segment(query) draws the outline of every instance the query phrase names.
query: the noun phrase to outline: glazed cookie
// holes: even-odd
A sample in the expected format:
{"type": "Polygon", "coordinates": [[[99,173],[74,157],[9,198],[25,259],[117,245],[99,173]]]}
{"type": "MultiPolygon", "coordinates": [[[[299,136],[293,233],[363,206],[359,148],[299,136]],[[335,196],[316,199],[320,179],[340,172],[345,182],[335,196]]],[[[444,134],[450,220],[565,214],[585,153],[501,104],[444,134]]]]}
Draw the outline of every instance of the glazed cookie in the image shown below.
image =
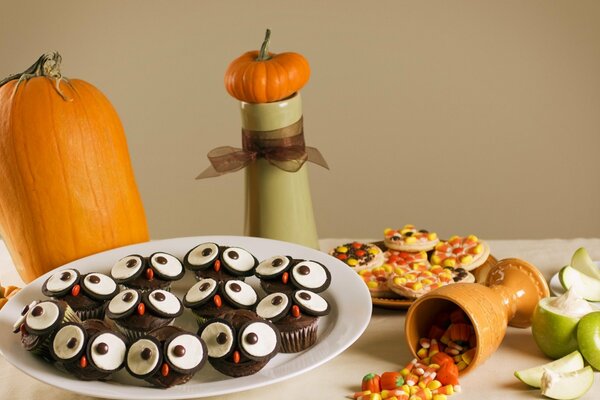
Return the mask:
{"type": "Polygon", "coordinates": [[[170,291],[171,283],[180,279],[184,276],[185,272],[182,262],[176,257],[168,253],[162,252],[157,252],[146,258],[136,254],[127,256],[121,259],[114,264],[111,269],[111,277],[125,288],[137,289],[143,292],[158,289],[170,291]]]}
{"type": "Polygon", "coordinates": [[[129,347],[126,357],[126,368],[132,376],[146,381],[157,387],[166,388],[186,383],[203,367],[207,359],[207,352],[206,345],[200,337],[174,326],[165,326],[154,330],[138,339],[129,347]]]}
{"type": "Polygon", "coordinates": [[[300,260],[285,256],[275,256],[261,262],[257,268],[256,275],[260,280],[261,286],[267,293],[282,292],[289,294],[298,289],[308,290],[319,293],[327,289],[331,282],[331,275],[328,269],[322,264],[318,262],[309,260],[300,260]]]}
{"type": "Polygon", "coordinates": [[[391,229],[389,228],[384,230],[384,242],[387,248],[395,250],[414,252],[432,250],[439,241],[436,233],[425,230],[417,230],[414,225],[409,224],[398,230],[391,229]]]}
{"type": "Polygon", "coordinates": [[[336,247],[329,252],[329,254],[342,261],[357,271],[375,267],[382,265],[384,261],[383,252],[377,245],[369,243],[351,242],[336,247]]]}
{"type": "Polygon", "coordinates": [[[253,309],[258,301],[258,295],[252,286],[240,280],[231,280],[219,283],[215,280],[211,278],[204,278],[199,281],[190,288],[184,297],[183,301],[184,305],[192,310],[199,324],[203,323],[208,319],[217,317],[228,311],[239,309],[253,309]]]}
{"type": "Polygon", "coordinates": [[[430,268],[427,253],[426,251],[412,252],[393,250],[387,250],[384,254],[385,265],[388,265],[392,267],[406,267],[410,269],[421,270],[426,270],[430,268]]]}
{"type": "Polygon", "coordinates": [[[157,289],[150,292],[143,292],[133,289],[128,289],[115,296],[108,304],[106,308],[106,316],[108,321],[110,321],[131,340],[135,340],[147,332],[153,329],[170,324],[174,319],[183,313],[183,307],[180,300],[172,293],[161,289],[157,289]]]}
{"type": "Polygon", "coordinates": [[[219,246],[217,243],[207,242],[199,245],[190,250],[184,258],[184,264],[186,268],[194,272],[198,280],[205,278],[210,278],[220,282],[234,279],[238,280],[242,280],[246,277],[253,275],[259,261],[248,251],[239,247],[235,247],[219,246]]]}
{"type": "Polygon", "coordinates": [[[367,286],[372,297],[379,298],[396,298],[400,296],[390,289],[387,282],[390,275],[396,272],[400,272],[400,270],[396,271],[397,267],[393,267],[389,264],[385,264],[382,266],[358,271],[358,273],[367,286]]]}
{"type": "Polygon", "coordinates": [[[441,242],[435,246],[435,250],[431,256],[431,263],[446,267],[459,268],[463,268],[467,271],[471,271],[486,262],[490,254],[490,249],[486,242],[479,240],[475,235],[470,235],[466,237],[454,236],[445,242],[441,242]]]}
{"type": "Polygon", "coordinates": [[[436,265],[427,270],[423,271],[403,269],[403,272],[397,270],[395,274],[389,275],[388,282],[389,289],[401,296],[412,299],[417,298],[433,290],[446,285],[459,282],[466,283],[474,283],[474,276],[462,269],[456,269],[446,268],[436,265]]]}
{"type": "Polygon", "coordinates": [[[239,377],[254,374],[260,370],[278,353],[280,346],[280,337],[278,329],[270,322],[262,319],[255,312],[248,310],[236,310],[225,313],[219,318],[208,320],[199,328],[199,334],[207,346],[209,363],[218,371],[228,376],[239,377]]]}

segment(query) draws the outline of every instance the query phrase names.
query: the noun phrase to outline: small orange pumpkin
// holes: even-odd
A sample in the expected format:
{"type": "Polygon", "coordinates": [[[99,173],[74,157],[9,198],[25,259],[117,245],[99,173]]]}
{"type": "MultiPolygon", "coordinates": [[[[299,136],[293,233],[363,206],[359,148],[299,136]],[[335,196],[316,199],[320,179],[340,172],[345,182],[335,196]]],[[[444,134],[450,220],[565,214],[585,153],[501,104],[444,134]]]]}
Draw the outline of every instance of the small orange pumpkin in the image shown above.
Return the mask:
{"type": "Polygon", "coordinates": [[[250,103],[265,103],[277,101],[287,98],[302,88],[308,81],[310,74],[310,68],[306,59],[298,53],[288,52],[277,54],[269,53],[268,48],[271,30],[267,29],[264,41],[259,51],[251,51],[247,52],[230,63],[225,74],[225,87],[229,94],[236,99],[250,103]]]}
{"type": "Polygon", "coordinates": [[[117,114],[107,98],[97,88],[82,80],[68,80],[62,76],[59,69],[61,58],[57,52],[43,55],[29,70],[0,81],[0,231],[20,275],[26,283],[44,273],[70,261],[108,249],[149,240],[145,215],[132,170],[124,131],[117,114]]]}

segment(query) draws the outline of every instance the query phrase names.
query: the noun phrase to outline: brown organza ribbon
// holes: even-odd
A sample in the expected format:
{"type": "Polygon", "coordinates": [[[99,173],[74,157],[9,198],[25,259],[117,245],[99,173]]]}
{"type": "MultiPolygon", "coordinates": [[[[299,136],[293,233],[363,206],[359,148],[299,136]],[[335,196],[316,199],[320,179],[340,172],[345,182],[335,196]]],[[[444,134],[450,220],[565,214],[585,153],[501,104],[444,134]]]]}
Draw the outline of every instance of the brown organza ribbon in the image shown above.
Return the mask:
{"type": "Polygon", "coordinates": [[[240,170],[258,158],[264,158],[271,164],[285,171],[292,172],[298,171],[306,161],[314,163],[328,169],[327,163],[319,150],[313,147],[305,146],[303,128],[303,118],[293,124],[273,131],[260,131],[260,137],[253,131],[242,129],[242,149],[229,146],[218,147],[210,151],[207,155],[211,165],[199,175],[195,179],[201,179],[213,177],[240,170]]]}

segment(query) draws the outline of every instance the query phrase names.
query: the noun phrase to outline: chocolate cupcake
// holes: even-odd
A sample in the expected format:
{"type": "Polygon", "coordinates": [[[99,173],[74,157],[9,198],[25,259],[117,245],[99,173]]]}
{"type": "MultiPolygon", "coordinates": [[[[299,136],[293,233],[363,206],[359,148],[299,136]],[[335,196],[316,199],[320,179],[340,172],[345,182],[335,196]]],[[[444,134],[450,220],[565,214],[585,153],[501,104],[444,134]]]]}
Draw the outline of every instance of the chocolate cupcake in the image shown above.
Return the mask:
{"type": "Polygon", "coordinates": [[[183,307],[180,300],[173,294],[167,291],[159,289],[143,293],[134,289],[127,289],[114,297],[108,304],[106,308],[106,318],[111,322],[132,341],[140,337],[147,332],[153,329],[170,324],[175,318],[183,313],[183,307]]]}
{"type": "Polygon", "coordinates": [[[207,350],[204,341],[198,336],[174,326],[164,326],[156,329],[138,339],[129,347],[126,358],[126,368],[132,376],[146,381],[157,387],[165,388],[186,383],[193,377],[195,373],[203,367],[207,359],[207,350]]]}
{"type": "Polygon", "coordinates": [[[215,280],[211,278],[203,278],[191,287],[184,297],[183,304],[192,310],[199,324],[203,323],[208,319],[217,317],[224,313],[232,310],[245,309],[253,309],[258,301],[258,296],[253,287],[241,280],[231,280],[219,283],[215,280]]]}
{"type": "Polygon", "coordinates": [[[330,307],[328,302],[318,294],[305,290],[297,290],[290,295],[280,292],[270,294],[261,300],[256,307],[256,312],[260,317],[273,322],[280,332],[281,338],[281,352],[286,353],[293,353],[305,350],[315,344],[317,339],[318,325],[318,316],[327,315],[330,311],[330,307]]]}
{"type": "Polygon", "coordinates": [[[246,277],[253,275],[254,271],[258,264],[258,260],[248,251],[239,247],[235,247],[219,246],[217,243],[207,242],[199,245],[190,250],[184,257],[184,264],[186,268],[194,272],[198,280],[205,278],[210,278],[220,282],[231,280],[242,280],[246,277]]]}
{"type": "Polygon", "coordinates": [[[228,376],[239,377],[254,374],[263,368],[278,352],[280,345],[280,336],[276,327],[271,323],[262,319],[254,312],[247,310],[237,310],[224,313],[222,317],[209,320],[199,328],[199,336],[204,340],[207,346],[209,363],[218,371],[228,376]]]}
{"type": "Polygon", "coordinates": [[[34,354],[49,360],[51,359],[49,348],[52,336],[62,323],[69,322],[82,322],[66,302],[58,300],[48,300],[46,301],[35,301],[24,307],[20,316],[13,326],[13,333],[21,333],[21,343],[24,348],[34,354]]]}
{"type": "Polygon", "coordinates": [[[81,380],[105,380],[121,366],[116,366],[121,358],[124,340],[123,336],[117,335],[116,339],[111,336],[106,336],[96,342],[96,349],[88,347],[89,339],[93,337],[97,337],[102,333],[113,333],[104,321],[95,319],[89,319],[81,323],[69,323],[63,324],[53,337],[50,352],[53,359],[65,370],[81,380]],[[109,355],[104,357],[104,361],[100,360],[102,353],[109,355]],[[112,356],[116,357],[116,362],[108,359],[112,356]],[[110,340],[111,345],[106,342],[110,340]],[[94,362],[89,362],[90,358],[94,362]]]}
{"type": "Polygon", "coordinates": [[[91,318],[103,318],[103,312],[105,302],[114,296],[118,290],[116,283],[109,277],[100,273],[91,273],[84,275],[80,275],[79,271],[72,269],[58,271],[45,281],[42,287],[42,293],[51,298],[66,301],[82,321],[91,318]]]}
{"type": "Polygon", "coordinates": [[[275,256],[261,262],[257,268],[255,274],[260,280],[261,287],[268,293],[282,292],[289,294],[298,289],[308,290],[318,293],[324,291],[329,287],[331,280],[331,275],[327,268],[321,263],[314,261],[293,259],[287,256],[275,256]]]}
{"type": "Polygon", "coordinates": [[[137,289],[143,292],[158,289],[169,291],[171,290],[171,283],[180,279],[184,276],[185,271],[181,262],[178,258],[170,254],[163,252],[157,252],[146,258],[136,254],[127,256],[121,259],[114,264],[111,269],[111,275],[116,282],[122,285],[124,289],[127,288],[137,289]]]}

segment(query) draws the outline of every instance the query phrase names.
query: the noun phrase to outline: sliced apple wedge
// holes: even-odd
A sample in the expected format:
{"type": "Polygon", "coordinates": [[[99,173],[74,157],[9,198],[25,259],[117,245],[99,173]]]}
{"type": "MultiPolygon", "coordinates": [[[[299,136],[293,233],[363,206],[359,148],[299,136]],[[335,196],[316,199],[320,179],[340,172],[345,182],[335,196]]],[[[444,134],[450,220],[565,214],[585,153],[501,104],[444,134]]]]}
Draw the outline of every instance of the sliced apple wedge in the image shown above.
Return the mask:
{"type": "Polygon", "coordinates": [[[564,266],[559,273],[559,279],[562,285],[566,290],[572,287],[579,296],[589,301],[600,301],[600,280],[591,277],[582,273],[571,266],[564,266]]]}
{"type": "Polygon", "coordinates": [[[569,372],[578,370],[584,367],[583,357],[579,351],[574,351],[561,358],[549,363],[523,370],[517,371],[513,374],[521,381],[530,386],[537,388],[541,388],[541,382],[544,371],[546,369],[556,372],[569,372]]]}
{"type": "Polygon", "coordinates": [[[571,264],[572,267],[582,273],[598,280],[600,280],[600,269],[592,260],[585,248],[581,247],[575,251],[572,257],[571,264]]]}
{"type": "Polygon", "coordinates": [[[560,373],[545,369],[542,376],[541,387],[541,394],[552,399],[565,400],[575,399],[584,395],[591,387],[594,381],[594,373],[590,365],[576,371],[566,372],[560,373]]]}

